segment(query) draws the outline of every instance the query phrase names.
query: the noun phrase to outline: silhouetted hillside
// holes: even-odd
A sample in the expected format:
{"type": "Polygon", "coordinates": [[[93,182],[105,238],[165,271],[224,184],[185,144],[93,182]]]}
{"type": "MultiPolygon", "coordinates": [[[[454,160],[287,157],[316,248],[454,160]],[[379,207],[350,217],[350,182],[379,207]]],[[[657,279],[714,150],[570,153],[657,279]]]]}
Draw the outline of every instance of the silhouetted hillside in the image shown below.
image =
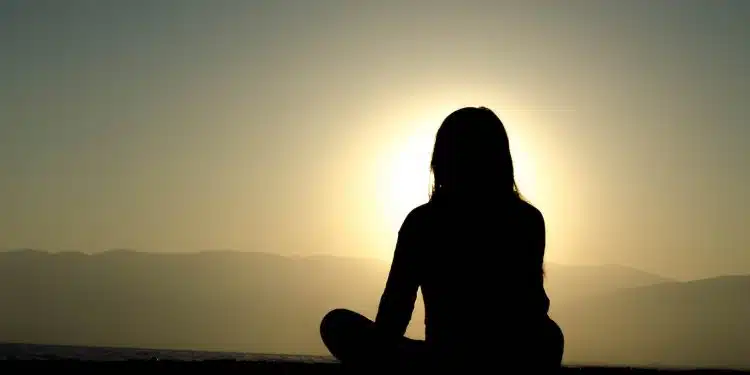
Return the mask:
{"type": "Polygon", "coordinates": [[[0,253],[0,318],[0,341],[18,341],[40,343],[63,343],[81,345],[130,345],[150,347],[231,350],[264,352],[323,353],[323,347],[317,336],[319,319],[331,308],[345,305],[373,313],[388,265],[363,259],[322,257],[306,258],[291,258],[261,253],[211,252],[188,254],[162,254],[115,251],[94,255],[75,253],[50,254],[37,251],[0,253]]]}
{"type": "Polygon", "coordinates": [[[576,265],[565,265],[548,263],[545,267],[546,279],[546,289],[553,301],[551,307],[553,311],[557,307],[573,303],[582,298],[591,297],[608,293],[618,289],[651,285],[668,282],[674,282],[675,280],[633,268],[617,265],[584,266],[576,265]]]}
{"type": "MultiPolygon", "coordinates": [[[[0,341],[57,344],[122,346],[233,351],[326,354],[318,335],[318,323],[323,314],[334,307],[346,306],[373,317],[388,270],[388,262],[364,259],[322,256],[314,257],[285,257],[263,253],[213,252],[186,254],[157,254],[118,250],[95,255],[25,251],[0,254],[0,341]]],[[[661,282],[661,277],[622,267],[578,267],[549,265],[547,282],[553,306],[553,317],[559,319],[568,338],[566,362],[614,362],[639,364],[662,361],[668,365],[717,364],[750,365],[748,340],[740,333],[750,331],[747,325],[749,278],[732,278],[681,283],[671,282],[636,288],[631,287],[661,282]]],[[[420,300],[408,333],[413,337],[423,337],[423,311],[420,300]]]]}
{"type": "Polygon", "coordinates": [[[679,283],[675,282],[621,290],[564,306],[552,315],[562,326],[566,335],[566,359],[582,363],[611,363],[618,364],[720,367],[750,368],[750,276],[727,276],[679,283]]]}

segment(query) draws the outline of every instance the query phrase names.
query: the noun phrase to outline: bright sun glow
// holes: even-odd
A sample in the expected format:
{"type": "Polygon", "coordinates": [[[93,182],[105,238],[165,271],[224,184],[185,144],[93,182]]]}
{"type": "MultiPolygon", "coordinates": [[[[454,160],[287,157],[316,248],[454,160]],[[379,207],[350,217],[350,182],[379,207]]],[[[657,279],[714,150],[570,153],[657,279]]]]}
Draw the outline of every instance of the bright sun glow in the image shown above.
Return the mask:
{"type": "MultiPolygon", "coordinates": [[[[380,195],[378,201],[379,210],[393,231],[397,231],[410,210],[428,200],[431,178],[429,166],[434,139],[434,130],[430,127],[423,127],[411,135],[392,142],[384,153],[384,158],[381,164],[381,178],[380,195]]],[[[529,153],[524,144],[519,139],[515,138],[511,140],[511,145],[517,184],[526,198],[534,199],[536,195],[534,180],[534,164],[532,159],[528,157],[529,153]]]]}
{"type": "Polygon", "coordinates": [[[511,153],[513,160],[515,179],[518,186],[522,194],[531,201],[534,201],[537,195],[535,179],[535,168],[531,154],[524,146],[523,142],[516,137],[510,139],[511,147],[511,153]]]}
{"type": "Polygon", "coordinates": [[[380,190],[381,194],[378,204],[381,213],[393,229],[397,230],[410,210],[428,200],[430,185],[430,177],[429,166],[434,137],[433,131],[420,131],[393,143],[384,154],[385,159],[381,165],[382,185],[380,190]]]}
{"type": "MultiPolygon", "coordinates": [[[[371,176],[377,193],[374,201],[367,202],[368,206],[375,210],[375,223],[371,224],[371,228],[376,228],[371,241],[379,248],[386,249],[382,254],[386,257],[392,256],[392,247],[395,242],[396,234],[410,210],[428,201],[431,178],[429,166],[435,134],[443,118],[457,108],[483,101],[474,99],[492,94],[474,95],[466,94],[461,101],[442,98],[431,98],[429,102],[409,102],[402,111],[394,110],[385,111],[389,115],[376,119],[379,124],[397,124],[378,127],[378,133],[368,134],[366,140],[372,143],[372,139],[378,139],[378,146],[374,153],[377,157],[374,172],[371,176]],[[417,108],[430,108],[423,112],[417,108]]],[[[533,111],[513,111],[515,103],[511,101],[499,102],[485,103],[491,108],[496,108],[508,132],[517,183],[523,196],[540,209],[550,223],[548,233],[551,253],[559,254],[561,248],[571,241],[571,235],[561,230],[562,226],[555,224],[565,212],[565,208],[574,204],[560,200],[560,185],[550,183],[564,180],[559,171],[551,166],[549,155],[554,154],[545,135],[535,134],[546,119],[534,115],[533,111]],[[505,111],[501,108],[512,108],[505,111]]]]}

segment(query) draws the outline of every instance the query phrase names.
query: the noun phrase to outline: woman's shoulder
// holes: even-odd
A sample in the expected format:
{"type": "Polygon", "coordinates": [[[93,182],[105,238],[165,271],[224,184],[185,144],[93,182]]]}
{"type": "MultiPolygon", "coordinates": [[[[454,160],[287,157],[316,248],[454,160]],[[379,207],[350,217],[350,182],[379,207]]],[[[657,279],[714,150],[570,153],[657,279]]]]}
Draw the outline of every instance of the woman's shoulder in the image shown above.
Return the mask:
{"type": "Polygon", "coordinates": [[[524,200],[520,200],[519,205],[519,215],[529,226],[533,228],[537,228],[543,231],[545,230],[545,222],[544,217],[541,211],[536,207],[530,203],[524,200]]]}
{"type": "Polygon", "coordinates": [[[398,232],[402,241],[410,238],[418,237],[424,228],[424,224],[429,215],[429,208],[425,205],[421,205],[412,209],[406,216],[402,223],[398,232]]]}
{"type": "Polygon", "coordinates": [[[408,213],[403,223],[407,223],[413,224],[422,223],[429,219],[429,217],[433,215],[434,208],[432,206],[430,202],[428,202],[415,207],[408,213]]]}
{"type": "Polygon", "coordinates": [[[535,206],[527,201],[523,200],[519,200],[519,210],[521,214],[528,218],[532,220],[539,220],[544,221],[543,215],[539,209],[535,206]]]}
{"type": "MultiPolygon", "coordinates": [[[[442,207],[437,203],[431,201],[414,207],[407,215],[404,221],[404,227],[414,228],[422,226],[431,221],[437,216],[454,213],[449,207],[442,207]]],[[[517,217],[532,226],[544,228],[545,222],[543,215],[539,209],[532,204],[524,200],[519,199],[515,204],[511,204],[511,208],[507,206],[503,208],[493,207],[491,210],[497,209],[504,210],[510,209],[510,214],[517,217]]],[[[486,217],[486,213],[478,216],[486,217]]]]}

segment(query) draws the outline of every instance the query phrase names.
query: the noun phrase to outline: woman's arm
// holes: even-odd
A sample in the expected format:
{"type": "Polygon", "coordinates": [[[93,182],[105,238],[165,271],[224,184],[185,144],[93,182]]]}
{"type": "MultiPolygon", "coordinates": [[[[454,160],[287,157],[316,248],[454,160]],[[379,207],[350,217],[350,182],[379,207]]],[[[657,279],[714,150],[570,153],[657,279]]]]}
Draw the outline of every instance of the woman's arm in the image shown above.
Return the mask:
{"type": "Polygon", "coordinates": [[[550,306],[550,301],[544,288],[544,259],[546,244],[546,226],[544,218],[542,214],[538,209],[534,208],[532,218],[532,243],[533,253],[535,257],[536,266],[538,267],[537,288],[541,289],[540,293],[539,310],[547,314],[550,306]]]}
{"type": "Polygon", "coordinates": [[[376,326],[388,335],[403,336],[409,324],[414,307],[419,286],[419,281],[417,275],[418,260],[416,256],[418,252],[415,246],[417,233],[413,227],[413,215],[409,214],[399,230],[398,238],[391,266],[384,291],[381,298],[375,322],[376,326]]]}

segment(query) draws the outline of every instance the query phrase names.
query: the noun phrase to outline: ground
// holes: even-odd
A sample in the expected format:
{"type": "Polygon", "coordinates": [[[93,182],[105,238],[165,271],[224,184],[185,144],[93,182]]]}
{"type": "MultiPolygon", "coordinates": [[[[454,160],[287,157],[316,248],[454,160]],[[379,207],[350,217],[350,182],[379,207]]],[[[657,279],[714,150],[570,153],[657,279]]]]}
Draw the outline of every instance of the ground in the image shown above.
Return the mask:
{"type": "MultiPolygon", "coordinates": [[[[289,375],[340,374],[342,370],[338,363],[332,363],[288,361],[248,361],[226,360],[184,361],[145,360],[104,362],[100,361],[58,360],[10,360],[0,361],[0,373],[4,374],[27,373],[38,371],[76,371],[95,371],[101,373],[121,371],[131,373],[157,372],[161,374],[168,373],[174,373],[197,372],[215,374],[284,374],[289,375]]],[[[670,373],[693,374],[750,374],[750,372],[713,370],[680,370],[652,369],[617,367],[564,367],[560,373],[565,374],[578,374],[582,375],[591,374],[659,374],[670,373]]],[[[522,369],[513,371],[509,368],[507,373],[525,373],[522,369]]]]}

